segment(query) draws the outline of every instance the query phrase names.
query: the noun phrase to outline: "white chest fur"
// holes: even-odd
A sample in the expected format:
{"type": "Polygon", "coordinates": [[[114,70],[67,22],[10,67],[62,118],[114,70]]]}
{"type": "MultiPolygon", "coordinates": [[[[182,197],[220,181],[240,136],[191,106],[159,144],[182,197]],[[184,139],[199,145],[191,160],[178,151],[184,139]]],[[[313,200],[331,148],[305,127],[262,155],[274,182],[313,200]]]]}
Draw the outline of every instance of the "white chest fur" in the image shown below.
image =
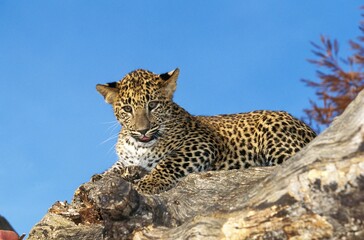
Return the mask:
{"type": "Polygon", "coordinates": [[[160,158],[156,153],[155,155],[156,149],[156,139],[146,143],[140,142],[131,137],[129,137],[120,139],[119,138],[116,148],[117,153],[119,158],[118,162],[122,163],[123,166],[140,166],[146,169],[146,170],[150,170],[155,167],[155,165],[159,162],[160,158]]]}

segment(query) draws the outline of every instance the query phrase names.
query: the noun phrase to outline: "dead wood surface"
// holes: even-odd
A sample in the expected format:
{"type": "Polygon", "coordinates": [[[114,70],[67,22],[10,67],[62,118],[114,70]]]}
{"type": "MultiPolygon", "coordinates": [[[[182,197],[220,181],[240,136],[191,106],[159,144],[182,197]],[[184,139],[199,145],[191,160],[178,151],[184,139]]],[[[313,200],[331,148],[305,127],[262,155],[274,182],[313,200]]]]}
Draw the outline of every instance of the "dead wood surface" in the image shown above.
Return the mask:
{"type": "Polygon", "coordinates": [[[76,190],[72,203],[58,202],[53,205],[41,221],[33,227],[27,239],[210,239],[364,239],[364,91],[362,91],[341,116],[334,121],[331,126],[315,139],[305,148],[282,166],[254,168],[242,170],[223,171],[189,175],[174,188],[160,195],[140,195],[132,188],[131,184],[117,176],[110,176],[85,183],[76,190]]]}

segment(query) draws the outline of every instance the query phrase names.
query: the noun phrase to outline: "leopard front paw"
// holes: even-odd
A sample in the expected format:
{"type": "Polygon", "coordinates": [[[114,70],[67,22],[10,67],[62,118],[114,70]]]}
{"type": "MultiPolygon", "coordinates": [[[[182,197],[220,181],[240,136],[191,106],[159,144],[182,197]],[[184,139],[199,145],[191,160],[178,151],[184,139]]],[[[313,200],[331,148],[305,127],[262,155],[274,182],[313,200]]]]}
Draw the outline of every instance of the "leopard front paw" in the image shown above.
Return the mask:
{"type": "Polygon", "coordinates": [[[147,176],[143,178],[134,185],[135,189],[140,193],[147,194],[157,194],[167,190],[171,188],[172,186],[169,184],[161,182],[152,178],[148,176],[147,176]]]}
{"type": "Polygon", "coordinates": [[[90,182],[91,181],[92,182],[96,182],[102,179],[103,177],[103,175],[101,174],[94,174],[91,178],[90,182]]]}
{"type": "Polygon", "coordinates": [[[143,168],[139,166],[128,166],[122,169],[124,170],[121,173],[121,177],[125,180],[132,183],[137,181],[147,174],[148,172],[143,168]]]}

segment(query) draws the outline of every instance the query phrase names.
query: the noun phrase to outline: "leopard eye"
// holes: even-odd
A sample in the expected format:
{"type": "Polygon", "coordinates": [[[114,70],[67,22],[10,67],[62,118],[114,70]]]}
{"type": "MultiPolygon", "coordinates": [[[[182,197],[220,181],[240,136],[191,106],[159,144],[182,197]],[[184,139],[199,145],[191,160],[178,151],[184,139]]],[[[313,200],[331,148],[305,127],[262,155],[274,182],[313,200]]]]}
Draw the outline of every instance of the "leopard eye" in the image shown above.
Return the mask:
{"type": "Polygon", "coordinates": [[[148,103],[148,106],[149,110],[153,110],[154,109],[158,106],[158,102],[156,101],[152,101],[148,103]]]}
{"type": "Polygon", "coordinates": [[[122,108],[125,112],[130,113],[132,112],[132,107],[127,105],[128,106],[123,106],[122,108]]]}

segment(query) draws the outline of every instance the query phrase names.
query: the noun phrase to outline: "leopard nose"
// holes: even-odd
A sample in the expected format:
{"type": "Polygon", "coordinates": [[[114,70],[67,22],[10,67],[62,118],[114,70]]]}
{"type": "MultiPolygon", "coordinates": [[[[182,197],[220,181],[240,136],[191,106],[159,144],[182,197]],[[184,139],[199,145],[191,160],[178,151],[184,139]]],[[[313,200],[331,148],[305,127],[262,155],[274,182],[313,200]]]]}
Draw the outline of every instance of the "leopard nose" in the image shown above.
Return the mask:
{"type": "Polygon", "coordinates": [[[137,131],[143,135],[145,135],[148,131],[150,129],[145,129],[141,130],[139,130],[137,131]]]}

